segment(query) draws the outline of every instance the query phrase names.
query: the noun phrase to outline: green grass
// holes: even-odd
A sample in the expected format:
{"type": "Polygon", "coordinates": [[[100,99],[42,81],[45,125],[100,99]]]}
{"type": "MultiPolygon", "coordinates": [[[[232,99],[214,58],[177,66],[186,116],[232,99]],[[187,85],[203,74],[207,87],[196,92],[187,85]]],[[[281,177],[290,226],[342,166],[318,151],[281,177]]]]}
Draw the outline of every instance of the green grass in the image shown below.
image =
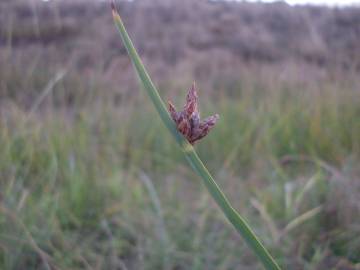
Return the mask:
{"type": "MultiPolygon", "coordinates": [[[[115,67],[126,67],[127,61],[109,65],[109,58],[119,55],[120,42],[106,46],[100,43],[90,48],[71,24],[57,31],[49,31],[54,25],[49,20],[49,27],[42,25],[37,29],[10,27],[5,33],[7,46],[0,49],[0,270],[30,269],[263,269],[259,263],[221,213],[196,176],[188,167],[181,151],[177,148],[149,102],[133,85],[134,78],[120,70],[113,74],[115,67]],[[79,42],[69,42],[80,51],[61,48],[65,44],[50,43],[50,47],[26,44],[40,37],[49,41],[78,33],[79,42]],[[88,59],[87,51],[91,51],[93,62],[80,64],[78,58],[88,59]],[[63,78],[55,80],[64,66],[68,68],[63,78]],[[121,83],[114,85],[114,76],[121,83]],[[110,54],[97,54],[98,50],[110,54]]],[[[360,269],[360,169],[360,98],[358,74],[355,70],[315,67],[305,70],[303,65],[267,63],[234,64],[221,71],[218,58],[208,77],[197,71],[202,63],[210,65],[211,57],[201,61],[190,54],[180,66],[159,66],[168,69],[173,76],[159,74],[156,68],[161,95],[181,105],[188,86],[195,80],[200,89],[202,115],[218,112],[221,118],[214,130],[196,146],[196,150],[236,209],[249,221],[256,233],[283,269],[360,269]],[[307,77],[314,70],[320,74],[307,77]]],[[[104,28],[94,19],[96,30],[104,28]]],[[[147,58],[148,68],[152,68],[151,58],[147,58]]]]}
{"type": "MultiPolygon", "coordinates": [[[[45,114],[38,112],[28,117],[25,107],[10,104],[0,117],[0,269],[46,269],[53,266],[62,269],[113,269],[125,266],[130,269],[261,269],[259,264],[233,229],[224,222],[224,218],[194,175],[188,168],[180,150],[173,147],[173,141],[142,95],[135,95],[118,106],[112,106],[110,98],[88,100],[76,108],[69,109],[72,113],[63,113],[61,109],[51,109],[45,114]],[[157,207],[155,201],[159,202],[161,212],[157,207]]],[[[359,173],[357,165],[360,159],[359,93],[345,88],[335,90],[328,88],[329,93],[336,91],[338,96],[320,95],[305,89],[264,89],[268,95],[259,96],[254,90],[228,99],[226,92],[218,96],[210,96],[202,100],[203,113],[216,109],[222,118],[212,133],[197,146],[199,154],[209,167],[237,210],[244,214],[281,266],[286,269],[325,269],[343,264],[353,270],[359,262],[360,236],[358,215],[359,173]],[[280,162],[290,154],[294,159],[285,163],[280,162]]]]}

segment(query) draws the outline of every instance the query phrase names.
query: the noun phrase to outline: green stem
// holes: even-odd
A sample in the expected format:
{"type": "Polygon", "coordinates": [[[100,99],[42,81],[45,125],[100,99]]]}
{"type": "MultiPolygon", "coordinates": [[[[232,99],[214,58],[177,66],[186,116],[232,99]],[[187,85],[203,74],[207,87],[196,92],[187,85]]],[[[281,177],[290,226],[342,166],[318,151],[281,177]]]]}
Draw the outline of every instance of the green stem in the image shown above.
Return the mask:
{"type": "Polygon", "coordinates": [[[148,95],[152,101],[156,109],[165,125],[173,135],[180,146],[187,160],[195,171],[203,180],[203,181],[211,195],[230,222],[242,236],[261,261],[266,269],[279,270],[280,268],[260,241],[256,236],[247,223],[236,211],[230,204],[228,200],[200,159],[192,146],[177,130],[175,124],[171,118],[164,103],[161,98],[157,90],[151,80],[137,52],[132,43],[119,14],[115,9],[114,4],[112,4],[114,21],[120,33],[123,42],[138,74],[148,95]]]}

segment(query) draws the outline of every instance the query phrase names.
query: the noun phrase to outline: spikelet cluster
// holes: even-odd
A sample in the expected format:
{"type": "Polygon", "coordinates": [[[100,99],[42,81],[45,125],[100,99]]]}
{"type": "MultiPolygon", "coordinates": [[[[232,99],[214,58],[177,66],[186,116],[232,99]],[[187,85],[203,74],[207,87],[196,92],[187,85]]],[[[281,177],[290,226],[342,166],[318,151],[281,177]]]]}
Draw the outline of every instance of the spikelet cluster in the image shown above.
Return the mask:
{"type": "Polygon", "coordinates": [[[186,102],[184,106],[182,111],[177,112],[174,105],[169,101],[169,111],[172,118],[176,124],[178,131],[184,135],[188,141],[192,144],[206,136],[209,132],[214,126],[219,118],[218,114],[209,117],[201,121],[198,106],[198,96],[195,88],[195,84],[193,84],[188,93],[186,98],[186,102]]]}

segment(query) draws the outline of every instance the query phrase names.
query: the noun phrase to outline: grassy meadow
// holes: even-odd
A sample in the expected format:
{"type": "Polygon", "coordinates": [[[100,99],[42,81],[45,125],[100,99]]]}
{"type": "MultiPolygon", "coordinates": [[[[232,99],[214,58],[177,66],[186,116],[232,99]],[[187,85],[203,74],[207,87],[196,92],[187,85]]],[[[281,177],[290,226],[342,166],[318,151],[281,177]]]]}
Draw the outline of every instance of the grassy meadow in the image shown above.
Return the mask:
{"type": "MultiPolygon", "coordinates": [[[[102,70],[109,59],[99,59],[91,71],[81,70],[73,63],[60,64],[52,48],[42,48],[32,55],[27,54],[26,48],[5,43],[0,53],[0,269],[259,269],[263,268],[211,199],[201,181],[187,164],[178,146],[163,125],[147,98],[137,85],[136,76],[126,75],[118,62],[111,72],[102,70]]],[[[180,107],[193,80],[197,81],[202,116],[218,113],[221,118],[212,132],[195,146],[197,151],[233,205],[247,220],[283,269],[360,269],[360,78],[357,70],[309,68],[291,63],[284,67],[280,64],[250,64],[232,68],[231,74],[217,67],[219,73],[208,78],[184,68],[172,69],[171,77],[161,78],[149,59],[146,63],[165,100],[171,99],[180,107]]],[[[107,31],[118,38],[114,27],[107,31]]],[[[115,45],[122,49],[120,39],[115,45]]]]}

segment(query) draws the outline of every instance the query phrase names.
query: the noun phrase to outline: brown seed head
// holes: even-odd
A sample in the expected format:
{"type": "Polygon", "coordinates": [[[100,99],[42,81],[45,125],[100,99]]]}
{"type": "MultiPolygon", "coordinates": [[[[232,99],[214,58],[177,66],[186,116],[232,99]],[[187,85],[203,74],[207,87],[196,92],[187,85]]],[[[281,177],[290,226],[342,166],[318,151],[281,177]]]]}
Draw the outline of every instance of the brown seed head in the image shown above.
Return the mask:
{"type": "Polygon", "coordinates": [[[195,84],[193,84],[188,93],[186,97],[186,102],[184,106],[182,111],[177,112],[174,105],[169,101],[169,112],[177,127],[178,131],[184,135],[188,141],[192,144],[204,137],[208,134],[211,129],[216,123],[219,118],[218,114],[209,117],[202,121],[200,121],[200,114],[198,108],[198,96],[195,88],[195,84]]]}

